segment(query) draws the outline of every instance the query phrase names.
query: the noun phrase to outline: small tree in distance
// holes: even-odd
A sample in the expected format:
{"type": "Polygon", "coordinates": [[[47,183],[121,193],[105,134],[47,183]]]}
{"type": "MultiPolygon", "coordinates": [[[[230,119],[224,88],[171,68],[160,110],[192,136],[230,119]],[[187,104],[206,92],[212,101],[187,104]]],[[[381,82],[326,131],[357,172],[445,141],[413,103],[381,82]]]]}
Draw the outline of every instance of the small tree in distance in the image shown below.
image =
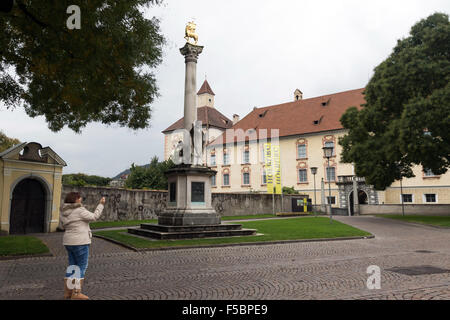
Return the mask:
{"type": "Polygon", "coordinates": [[[112,180],[111,178],[99,177],[101,176],[93,175],[88,175],[80,173],[76,174],[67,174],[63,175],[62,180],[63,185],[78,186],[97,186],[101,187],[108,186],[110,181],[112,180]]]}
{"type": "Polygon", "coordinates": [[[18,139],[7,137],[0,129],[0,152],[2,152],[6,150],[15,145],[20,144],[20,142],[18,139]]]}
{"type": "Polygon", "coordinates": [[[130,173],[125,183],[125,188],[138,189],[168,190],[168,184],[167,179],[164,173],[169,169],[175,166],[175,165],[171,159],[159,163],[158,157],[154,156],[152,159],[148,167],[143,167],[132,164],[130,173]]]}

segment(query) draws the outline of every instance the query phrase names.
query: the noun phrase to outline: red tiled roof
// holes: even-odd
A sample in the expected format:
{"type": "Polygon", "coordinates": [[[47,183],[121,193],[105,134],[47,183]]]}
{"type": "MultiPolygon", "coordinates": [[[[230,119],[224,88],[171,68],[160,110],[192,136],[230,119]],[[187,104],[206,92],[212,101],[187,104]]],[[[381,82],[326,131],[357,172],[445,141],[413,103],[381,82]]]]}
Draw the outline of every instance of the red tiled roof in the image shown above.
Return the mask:
{"type": "MultiPolygon", "coordinates": [[[[256,108],[236,124],[232,129],[236,130],[241,129],[245,132],[250,129],[255,129],[257,134],[259,129],[266,129],[269,138],[271,134],[271,129],[279,129],[279,133],[280,137],[343,129],[340,119],[344,112],[350,107],[354,106],[360,109],[365,102],[363,93],[365,88],[353,90],[307,99],[266,107],[260,108],[256,108]]],[[[226,140],[226,134],[224,133],[212,142],[211,145],[231,142],[226,140]]],[[[234,141],[238,141],[235,136],[234,141]]],[[[244,139],[248,140],[248,136],[244,139]]]]}
{"type": "Polygon", "coordinates": [[[202,85],[197,94],[198,95],[202,94],[207,93],[211,95],[215,95],[206,79],[202,85]]]}
{"type": "MultiPolygon", "coordinates": [[[[223,129],[227,129],[231,128],[233,124],[232,121],[225,116],[216,109],[211,107],[205,106],[197,108],[197,120],[202,121],[203,126],[207,124],[211,127],[214,127],[223,129]]],[[[165,133],[179,129],[182,129],[184,126],[184,117],[183,117],[170,126],[162,132],[165,133]]]]}

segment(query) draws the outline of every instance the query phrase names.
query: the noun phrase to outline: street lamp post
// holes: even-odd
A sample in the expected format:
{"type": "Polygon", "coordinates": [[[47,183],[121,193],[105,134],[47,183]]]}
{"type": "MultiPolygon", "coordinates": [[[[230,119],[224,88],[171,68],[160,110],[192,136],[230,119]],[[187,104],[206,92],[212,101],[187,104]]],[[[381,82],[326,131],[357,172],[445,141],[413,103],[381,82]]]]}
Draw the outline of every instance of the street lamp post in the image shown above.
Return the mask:
{"type": "MultiPolygon", "coordinates": [[[[311,173],[313,174],[314,178],[314,205],[316,211],[316,208],[317,204],[316,201],[316,181],[315,176],[317,173],[318,168],[316,167],[311,167],[311,173]]],[[[315,211],[315,216],[317,215],[315,210],[314,213],[315,211]]]]}
{"type": "Polygon", "coordinates": [[[403,195],[402,180],[403,176],[400,181],[401,195],[401,201],[402,209],[402,213],[403,217],[405,215],[404,210],[404,204],[403,195]]]}
{"type": "Polygon", "coordinates": [[[331,176],[327,176],[329,175],[330,166],[329,165],[329,160],[331,156],[332,158],[333,152],[333,147],[325,147],[323,148],[322,148],[324,152],[324,155],[327,159],[328,164],[326,172],[329,185],[329,199],[328,197],[330,216],[330,224],[332,221],[332,216],[331,197],[331,176]]]}

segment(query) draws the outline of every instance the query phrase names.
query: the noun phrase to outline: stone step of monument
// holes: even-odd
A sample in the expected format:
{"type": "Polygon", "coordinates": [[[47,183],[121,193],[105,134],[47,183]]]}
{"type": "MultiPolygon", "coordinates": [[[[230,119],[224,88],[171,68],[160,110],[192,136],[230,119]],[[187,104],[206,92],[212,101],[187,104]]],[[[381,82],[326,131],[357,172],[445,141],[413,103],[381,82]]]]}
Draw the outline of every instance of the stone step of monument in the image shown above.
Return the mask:
{"type": "Polygon", "coordinates": [[[151,238],[161,240],[191,239],[206,238],[226,237],[237,236],[248,236],[255,235],[257,230],[251,229],[229,230],[202,231],[198,231],[168,232],[162,232],[139,228],[134,229],[129,227],[128,231],[129,233],[137,235],[151,238]]]}
{"type": "Polygon", "coordinates": [[[141,228],[143,229],[161,232],[187,232],[210,231],[218,231],[237,230],[241,229],[243,225],[237,224],[231,224],[209,225],[196,225],[188,226],[190,225],[177,226],[173,226],[154,224],[150,224],[144,223],[146,224],[141,224],[141,228]]]}

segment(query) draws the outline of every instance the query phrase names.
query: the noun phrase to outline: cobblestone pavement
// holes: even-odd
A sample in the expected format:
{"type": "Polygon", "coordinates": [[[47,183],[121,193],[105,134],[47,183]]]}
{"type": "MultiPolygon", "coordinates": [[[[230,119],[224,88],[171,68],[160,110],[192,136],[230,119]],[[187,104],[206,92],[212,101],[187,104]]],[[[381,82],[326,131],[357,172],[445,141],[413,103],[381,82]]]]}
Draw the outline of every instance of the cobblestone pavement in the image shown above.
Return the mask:
{"type": "MultiPolygon", "coordinates": [[[[417,225],[375,217],[335,217],[340,221],[373,233],[377,238],[361,240],[280,244],[272,245],[228,247],[162,251],[134,252],[94,237],[86,279],[85,293],[93,299],[177,299],[208,300],[222,299],[226,300],[291,299],[450,299],[450,273],[407,275],[388,270],[395,267],[431,266],[450,270],[450,230],[417,225]],[[366,286],[368,276],[367,269],[371,264],[381,267],[381,290],[369,290],[366,286]]],[[[54,256],[0,261],[0,299],[61,299],[66,258],[61,242],[62,233],[40,235],[50,248],[54,256]]]]}

